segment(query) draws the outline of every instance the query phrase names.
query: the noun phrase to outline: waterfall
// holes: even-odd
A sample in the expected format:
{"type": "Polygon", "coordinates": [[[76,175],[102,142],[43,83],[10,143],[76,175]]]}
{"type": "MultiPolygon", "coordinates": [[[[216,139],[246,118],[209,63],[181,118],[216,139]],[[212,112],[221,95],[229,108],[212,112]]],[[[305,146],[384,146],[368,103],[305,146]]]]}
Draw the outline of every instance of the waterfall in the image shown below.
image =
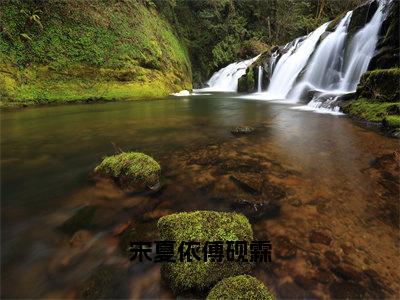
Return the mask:
{"type": "Polygon", "coordinates": [[[258,85],[257,92],[260,93],[262,92],[262,82],[263,70],[262,66],[259,66],[258,69],[258,85]]]}
{"type": "Polygon", "coordinates": [[[344,49],[345,51],[344,44],[347,34],[347,30],[352,14],[350,10],[338,24],[336,30],[328,35],[321,43],[313,55],[313,56],[301,81],[294,87],[290,93],[290,98],[297,99],[301,99],[305,91],[310,90],[333,90],[338,88],[340,84],[343,65],[344,49]]]}
{"type": "MultiPolygon", "coordinates": [[[[270,75],[269,85],[266,91],[262,92],[262,66],[258,70],[258,83],[257,94],[244,96],[246,98],[254,98],[268,100],[284,100],[290,102],[297,102],[313,96],[306,109],[324,111],[330,110],[334,113],[339,113],[336,101],[341,95],[355,91],[363,73],[368,70],[368,66],[375,52],[381,26],[386,17],[387,11],[385,7],[392,0],[379,0],[379,6],[369,22],[351,36],[348,31],[354,11],[347,12],[337,25],[332,33],[326,31],[330,23],[325,23],[307,36],[295,39],[270,55],[268,70],[270,75]]],[[[202,90],[221,91],[237,91],[238,79],[245,74],[247,67],[253,63],[259,56],[248,60],[231,64],[215,73],[208,82],[209,87],[202,90]]]]}
{"type": "Polygon", "coordinates": [[[233,92],[237,92],[238,82],[239,78],[245,74],[247,69],[260,55],[253,58],[243,61],[232,63],[216,72],[212,76],[208,81],[207,84],[208,87],[201,89],[195,91],[214,91],[233,92]]]}
{"type": "MultiPolygon", "coordinates": [[[[363,73],[367,71],[370,61],[374,55],[380,29],[385,17],[385,1],[380,1],[378,8],[369,22],[356,32],[350,41],[348,35],[348,28],[353,12],[348,12],[340,21],[335,30],[327,35],[309,54],[310,58],[308,62],[295,68],[292,64],[305,54],[300,53],[301,46],[294,51],[289,51],[281,57],[272,75],[265,99],[293,99],[297,101],[302,100],[309,91],[314,94],[308,108],[325,111],[331,108],[335,114],[339,110],[334,104],[338,96],[356,91],[357,86],[363,73]],[[296,70],[301,67],[301,71],[296,70]]],[[[304,44],[309,40],[309,50],[312,43],[316,44],[315,37],[322,37],[321,29],[326,29],[326,23],[305,39],[304,44]]],[[[277,58],[271,58],[271,62],[277,58]]]]}
{"type": "Polygon", "coordinates": [[[287,96],[299,74],[305,66],[317,43],[320,37],[325,31],[329,23],[325,23],[313,32],[303,40],[297,39],[286,53],[280,58],[275,67],[274,71],[270,80],[270,84],[266,93],[266,99],[286,99],[287,96]]]}
{"type": "Polygon", "coordinates": [[[272,74],[275,68],[277,58],[279,57],[279,53],[280,52],[276,51],[271,54],[271,56],[269,66],[269,74],[272,74]]]}
{"type": "MultiPolygon", "coordinates": [[[[384,18],[383,7],[383,1],[370,21],[354,35],[346,48],[345,45],[348,27],[352,14],[350,10],[337,26],[336,30],[328,35],[321,43],[315,52],[303,78],[293,89],[290,93],[290,98],[301,99],[305,92],[310,91],[319,91],[321,96],[332,95],[339,95],[347,93],[355,92],[362,74],[367,71],[368,65],[374,54],[380,28],[384,18]]],[[[309,104],[315,106],[314,102],[318,99],[313,99],[313,103],[309,104]]]]}

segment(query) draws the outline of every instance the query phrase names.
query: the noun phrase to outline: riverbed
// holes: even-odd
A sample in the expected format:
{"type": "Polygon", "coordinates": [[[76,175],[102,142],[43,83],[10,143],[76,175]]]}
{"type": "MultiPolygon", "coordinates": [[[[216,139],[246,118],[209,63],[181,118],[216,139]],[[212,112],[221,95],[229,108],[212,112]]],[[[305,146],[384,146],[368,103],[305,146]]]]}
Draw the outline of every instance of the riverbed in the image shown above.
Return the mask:
{"type": "Polygon", "coordinates": [[[241,99],[231,93],[209,93],[211,94],[146,101],[132,101],[86,105],[48,106],[1,112],[1,135],[2,297],[81,298],[89,295],[117,298],[175,298],[168,287],[161,281],[159,264],[131,262],[125,246],[132,239],[154,241],[158,239],[156,224],[160,217],[175,212],[209,209],[221,211],[243,211],[249,216],[257,240],[271,240],[273,249],[272,262],[256,266],[253,274],[262,281],[280,298],[394,297],[400,293],[399,222],[399,163],[398,140],[384,135],[378,128],[365,126],[345,116],[320,114],[290,108],[296,104],[241,99]],[[90,174],[102,157],[120,151],[141,151],[154,157],[162,166],[163,188],[153,195],[126,195],[110,182],[92,180],[90,174]],[[97,207],[91,228],[75,232],[64,230],[62,224],[83,207],[97,207]],[[252,134],[236,136],[230,133],[237,125],[247,125],[256,128],[252,134]],[[260,204],[263,210],[260,215],[245,206],[247,202],[260,204]],[[262,192],[255,194],[242,186],[249,186],[262,192]]]}

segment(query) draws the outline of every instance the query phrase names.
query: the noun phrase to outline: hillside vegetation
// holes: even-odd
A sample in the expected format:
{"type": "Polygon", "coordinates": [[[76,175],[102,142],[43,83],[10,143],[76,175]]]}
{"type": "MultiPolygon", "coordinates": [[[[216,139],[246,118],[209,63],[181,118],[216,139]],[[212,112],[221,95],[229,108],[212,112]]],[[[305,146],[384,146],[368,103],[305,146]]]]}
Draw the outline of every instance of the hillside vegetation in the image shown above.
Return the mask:
{"type": "Polygon", "coordinates": [[[161,96],[172,92],[191,87],[191,68],[187,50],[172,27],[157,11],[153,2],[144,0],[100,1],[83,0],[79,1],[57,0],[36,1],[35,0],[2,1],[0,12],[0,95],[3,105],[23,104],[59,101],[93,100],[100,99],[105,100],[161,96]]]}

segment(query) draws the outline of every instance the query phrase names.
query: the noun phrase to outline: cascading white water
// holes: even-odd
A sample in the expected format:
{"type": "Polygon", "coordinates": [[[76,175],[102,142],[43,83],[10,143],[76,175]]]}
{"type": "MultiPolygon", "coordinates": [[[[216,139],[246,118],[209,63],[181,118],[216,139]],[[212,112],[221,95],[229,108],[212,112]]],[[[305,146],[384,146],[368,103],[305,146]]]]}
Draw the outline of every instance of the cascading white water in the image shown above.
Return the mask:
{"type": "Polygon", "coordinates": [[[271,56],[269,66],[269,74],[272,74],[275,68],[276,62],[276,61],[279,55],[278,51],[276,51],[271,54],[271,56]]]}
{"type": "Polygon", "coordinates": [[[216,72],[212,76],[207,83],[208,87],[196,90],[196,91],[200,92],[205,91],[216,91],[233,92],[237,91],[238,83],[239,78],[245,74],[248,66],[252,64],[260,55],[253,58],[243,61],[232,63],[216,72]]]}
{"type": "Polygon", "coordinates": [[[350,10],[338,24],[336,30],[327,36],[325,38],[314,53],[303,78],[291,91],[289,97],[293,99],[301,99],[304,92],[308,90],[330,90],[337,89],[340,85],[342,73],[344,52],[345,51],[344,44],[347,34],[347,30],[352,14],[350,10]]]}
{"type": "Polygon", "coordinates": [[[266,99],[286,99],[287,96],[299,74],[306,64],[316,45],[320,37],[325,31],[329,23],[325,23],[309,35],[308,37],[301,41],[298,39],[294,42],[290,49],[280,58],[273,72],[268,89],[265,95],[266,99]]]}
{"type": "MultiPolygon", "coordinates": [[[[370,62],[375,52],[381,26],[387,14],[385,8],[392,0],[379,0],[379,6],[369,22],[367,23],[350,38],[348,34],[348,29],[353,12],[348,12],[340,21],[333,32],[327,33],[322,40],[321,36],[325,33],[330,23],[325,23],[307,36],[296,39],[277,51],[271,54],[269,65],[270,82],[266,92],[262,92],[262,67],[259,71],[257,93],[243,97],[247,98],[253,98],[269,100],[284,100],[288,102],[298,102],[311,91],[314,95],[308,107],[295,107],[322,112],[327,112],[330,108],[332,113],[339,113],[339,109],[335,103],[338,96],[355,91],[363,73],[367,71],[370,62]],[[285,54],[280,55],[281,51],[285,54]]],[[[236,91],[239,78],[244,75],[248,66],[259,57],[232,64],[216,72],[208,82],[209,87],[202,90],[223,91],[236,91]]]]}
{"type": "Polygon", "coordinates": [[[262,82],[263,70],[262,66],[259,66],[258,69],[258,83],[257,92],[260,93],[262,92],[262,82]]]}
{"type": "MultiPolygon", "coordinates": [[[[374,54],[380,28],[384,18],[384,4],[383,0],[371,20],[362,28],[357,32],[349,43],[347,47],[344,46],[347,36],[347,30],[352,16],[352,12],[348,12],[338,25],[335,31],[329,34],[321,43],[314,54],[312,59],[308,66],[304,77],[292,90],[289,95],[290,98],[301,99],[305,91],[318,91],[321,98],[325,98],[326,95],[341,95],[346,93],[355,92],[362,74],[367,71],[368,66],[374,54]]],[[[315,107],[314,103],[319,98],[313,100],[310,105],[315,107]]]]}
{"type": "Polygon", "coordinates": [[[367,71],[370,62],[374,54],[380,29],[385,17],[384,9],[385,5],[385,1],[380,1],[380,5],[371,20],[360,30],[354,36],[349,46],[349,59],[345,62],[344,69],[344,75],[339,88],[344,91],[355,91],[360,80],[362,74],[367,71]]]}

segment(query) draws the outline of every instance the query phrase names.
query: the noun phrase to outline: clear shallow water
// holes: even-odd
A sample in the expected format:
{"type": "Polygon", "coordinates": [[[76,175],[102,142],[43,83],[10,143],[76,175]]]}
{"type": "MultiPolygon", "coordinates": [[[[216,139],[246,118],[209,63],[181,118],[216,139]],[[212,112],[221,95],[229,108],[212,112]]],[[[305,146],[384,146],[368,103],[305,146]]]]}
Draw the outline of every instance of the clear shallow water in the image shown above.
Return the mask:
{"type": "MultiPolygon", "coordinates": [[[[398,208],[395,177],[399,176],[395,161],[379,159],[393,154],[398,148],[398,141],[361,127],[346,117],[326,115],[290,109],[291,105],[240,99],[232,94],[212,94],[193,97],[168,98],[164,100],[32,108],[1,113],[2,227],[2,294],[8,297],[79,297],[82,284],[103,265],[112,266],[123,275],[113,297],[173,297],[167,287],[161,286],[158,265],[131,265],[120,249],[121,238],[113,233],[118,225],[133,222],[138,236],[156,240],[155,223],[160,216],[177,211],[200,209],[231,210],[230,199],[242,192],[229,185],[228,175],[241,173],[233,168],[223,172],[219,169],[224,163],[259,164],[266,171],[261,175],[270,185],[285,191],[285,196],[280,201],[280,216],[272,218],[266,217],[252,223],[256,236],[272,239],[273,245],[287,237],[298,248],[296,256],[289,260],[276,257],[271,267],[258,267],[255,274],[281,297],[289,298],[307,291],[324,298],[329,297],[332,289],[328,284],[319,283],[307,289],[296,281],[297,275],[305,273],[308,278],[314,278],[317,271],[331,269],[325,254],[330,248],[348,266],[360,272],[371,269],[378,273],[375,277],[386,296],[398,292],[399,272],[396,266],[398,245],[396,216],[389,214],[398,208]],[[87,176],[102,157],[114,153],[113,143],[124,150],[139,150],[152,155],[162,163],[166,190],[156,198],[127,196],[107,184],[88,183],[87,176]],[[102,207],[97,227],[92,231],[84,249],[71,248],[71,235],[57,229],[79,206],[96,204],[102,207]],[[235,137],[230,134],[231,128],[242,124],[254,126],[257,134],[246,137],[235,137]],[[313,230],[329,236],[333,240],[330,246],[309,242],[309,236],[313,230]],[[322,263],[315,267],[312,256],[318,256],[322,263]],[[370,165],[378,159],[378,167],[370,165]]],[[[343,283],[343,278],[332,271],[333,282],[343,283]]],[[[366,279],[359,275],[360,286],[366,286],[366,279]]],[[[273,192],[265,197],[275,197],[273,192]]]]}

